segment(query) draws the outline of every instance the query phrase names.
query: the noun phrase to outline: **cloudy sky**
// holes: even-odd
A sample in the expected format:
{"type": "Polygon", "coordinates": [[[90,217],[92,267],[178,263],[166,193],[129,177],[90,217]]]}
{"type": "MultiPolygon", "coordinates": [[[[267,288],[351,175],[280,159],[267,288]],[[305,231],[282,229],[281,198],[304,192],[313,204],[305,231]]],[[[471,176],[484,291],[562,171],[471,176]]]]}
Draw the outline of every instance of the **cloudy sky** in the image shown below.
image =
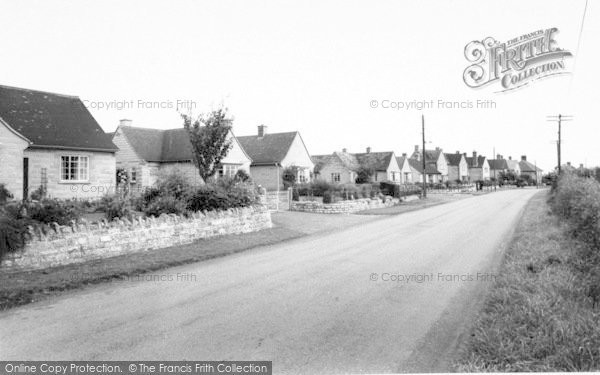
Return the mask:
{"type": "Polygon", "coordinates": [[[563,161],[600,166],[598,139],[599,106],[597,102],[599,82],[600,3],[589,0],[582,30],[585,1],[252,1],[0,1],[0,19],[3,47],[0,51],[0,84],[81,96],[104,130],[113,131],[121,118],[133,119],[133,125],[156,128],[170,128],[182,126],[177,110],[201,113],[225,104],[235,118],[234,131],[237,135],[255,134],[257,124],[267,124],[269,132],[300,131],[311,154],[329,153],[343,148],[361,153],[367,146],[380,151],[410,152],[420,141],[421,113],[426,119],[428,147],[441,147],[447,152],[478,152],[492,158],[494,147],[497,153],[519,157],[523,154],[546,170],[556,165],[556,126],[546,121],[546,116],[560,113],[575,115],[575,121],[564,125],[563,161]],[[491,36],[503,42],[537,30],[558,27],[557,46],[572,52],[575,58],[565,60],[567,70],[574,73],[536,81],[518,90],[498,94],[499,83],[474,90],[463,83],[463,72],[469,64],[464,55],[465,44],[491,36]],[[421,102],[434,100],[434,107],[420,110],[383,108],[393,102],[421,102]],[[495,102],[495,108],[476,108],[477,100],[495,102]],[[459,108],[471,101],[475,108],[459,108]]]}

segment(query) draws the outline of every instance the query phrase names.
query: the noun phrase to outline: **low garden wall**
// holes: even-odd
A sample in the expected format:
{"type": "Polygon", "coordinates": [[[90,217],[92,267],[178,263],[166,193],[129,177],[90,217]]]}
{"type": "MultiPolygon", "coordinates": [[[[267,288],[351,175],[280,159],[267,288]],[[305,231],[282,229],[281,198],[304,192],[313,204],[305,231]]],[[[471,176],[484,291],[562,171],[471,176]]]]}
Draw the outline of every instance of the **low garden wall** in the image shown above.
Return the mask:
{"type": "Polygon", "coordinates": [[[291,206],[291,210],[296,211],[333,214],[346,214],[371,209],[390,207],[399,204],[400,200],[397,198],[389,198],[384,202],[378,198],[369,199],[365,198],[363,199],[351,200],[347,200],[334,203],[324,204],[320,202],[312,201],[299,201],[301,202],[294,201],[291,206]]]}
{"type": "Polygon", "coordinates": [[[272,227],[270,212],[265,207],[257,206],[220,211],[198,212],[189,217],[163,214],[159,217],[139,218],[133,221],[125,220],[105,221],[94,223],[86,223],[63,226],[30,227],[30,239],[23,250],[6,256],[0,265],[1,272],[41,269],[55,266],[82,262],[148,250],[191,243],[196,240],[220,235],[248,233],[272,227]]]}

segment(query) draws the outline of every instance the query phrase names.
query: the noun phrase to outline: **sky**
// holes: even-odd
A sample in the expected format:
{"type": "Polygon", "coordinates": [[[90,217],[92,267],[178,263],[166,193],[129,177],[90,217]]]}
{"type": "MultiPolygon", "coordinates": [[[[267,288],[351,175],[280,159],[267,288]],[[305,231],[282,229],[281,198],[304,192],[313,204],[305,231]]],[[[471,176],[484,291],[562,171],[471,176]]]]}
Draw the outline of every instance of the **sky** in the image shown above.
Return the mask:
{"type": "Polygon", "coordinates": [[[134,126],[168,129],[182,126],[179,112],[201,114],[225,105],[234,119],[235,135],[255,134],[258,124],[268,125],[268,132],[299,131],[311,154],[328,154],[345,148],[350,152],[363,152],[367,146],[377,151],[411,152],[421,141],[421,115],[425,116],[427,148],[440,147],[447,152],[477,152],[492,159],[495,153],[520,159],[521,154],[547,171],[556,165],[557,124],[546,121],[548,115],[573,114],[574,120],[563,125],[563,161],[590,166],[600,165],[600,149],[597,145],[600,25],[600,3],[596,0],[586,1],[522,1],[268,1],[85,1],[0,1],[0,22],[3,47],[0,51],[0,84],[79,96],[105,131],[114,131],[121,119],[131,119],[134,126]],[[564,62],[569,73],[538,80],[520,89],[500,93],[498,83],[474,90],[463,82],[463,72],[470,64],[463,53],[468,42],[491,37],[503,42],[540,29],[559,28],[555,38],[557,45],[575,55],[564,62]],[[391,108],[391,103],[432,102],[432,108],[391,108]],[[490,108],[477,108],[477,100],[495,104],[490,108]],[[473,108],[460,108],[471,101],[473,108]]]}

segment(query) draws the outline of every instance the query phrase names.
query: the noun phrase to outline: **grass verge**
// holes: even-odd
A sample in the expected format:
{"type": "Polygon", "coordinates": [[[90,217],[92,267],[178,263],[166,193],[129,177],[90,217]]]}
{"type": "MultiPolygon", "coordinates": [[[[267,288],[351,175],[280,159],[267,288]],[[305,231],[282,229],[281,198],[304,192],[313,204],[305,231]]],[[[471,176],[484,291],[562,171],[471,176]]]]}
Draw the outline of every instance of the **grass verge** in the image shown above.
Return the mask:
{"type": "Polygon", "coordinates": [[[300,237],[305,234],[285,228],[274,228],[245,234],[221,236],[197,241],[191,244],[141,252],[109,258],[33,271],[0,274],[0,311],[41,300],[49,296],[56,295],[68,290],[82,288],[88,285],[111,281],[171,267],[220,257],[250,249],[259,246],[269,245],[300,237]]]}
{"type": "Polygon", "coordinates": [[[538,194],[528,203],[512,243],[507,252],[495,283],[490,292],[468,338],[461,349],[458,360],[454,364],[454,369],[461,372],[590,371],[600,369],[600,311],[594,307],[590,294],[594,284],[587,261],[590,250],[586,245],[571,238],[556,217],[551,215],[547,203],[548,194],[538,194]]]}

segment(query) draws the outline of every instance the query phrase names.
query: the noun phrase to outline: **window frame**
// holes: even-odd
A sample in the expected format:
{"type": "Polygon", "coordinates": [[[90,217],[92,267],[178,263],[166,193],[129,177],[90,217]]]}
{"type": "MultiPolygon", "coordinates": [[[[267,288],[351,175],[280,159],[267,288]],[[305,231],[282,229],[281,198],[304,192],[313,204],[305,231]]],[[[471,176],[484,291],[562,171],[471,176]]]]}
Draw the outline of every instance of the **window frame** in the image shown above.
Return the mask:
{"type": "Polygon", "coordinates": [[[61,154],[60,157],[59,173],[60,179],[60,183],[89,183],[90,179],[90,156],[81,154],[61,154]],[[77,158],[76,179],[71,179],[69,178],[65,179],[65,174],[62,172],[66,172],[68,177],[71,177],[71,173],[73,170],[72,164],[75,158],[77,158]],[[64,166],[64,158],[68,158],[66,169],[64,166]],[[82,176],[82,170],[85,170],[85,178],[81,178],[82,176]],[[81,163],[85,159],[85,166],[83,167],[81,163]]]}

